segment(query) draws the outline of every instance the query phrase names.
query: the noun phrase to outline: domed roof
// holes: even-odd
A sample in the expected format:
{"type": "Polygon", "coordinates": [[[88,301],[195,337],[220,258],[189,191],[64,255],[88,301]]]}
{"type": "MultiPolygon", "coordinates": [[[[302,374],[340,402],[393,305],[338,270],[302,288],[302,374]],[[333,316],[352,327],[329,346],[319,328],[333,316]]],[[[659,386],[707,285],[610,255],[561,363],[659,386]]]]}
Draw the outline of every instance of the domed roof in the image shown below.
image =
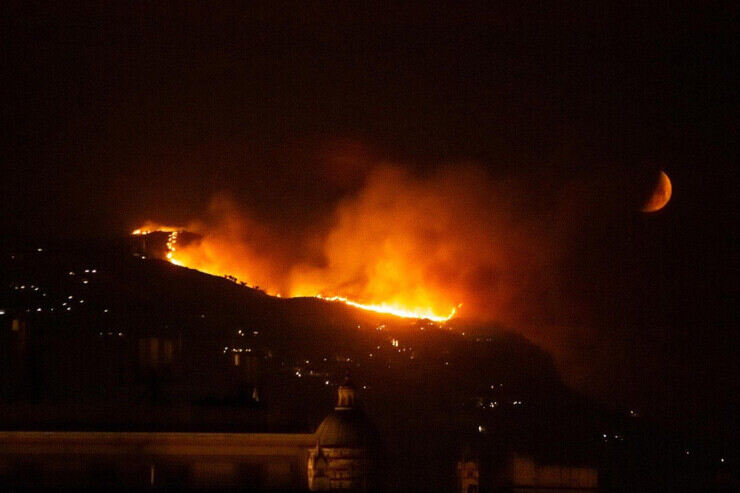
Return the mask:
{"type": "Polygon", "coordinates": [[[357,409],[343,409],[334,411],[322,421],[317,430],[317,436],[320,447],[351,447],[364,448],[373,446],[377,439],[377,432],[361,410],[357,409]]]}
{"type": "Polygon", "coordinates": [[[354,388],[348,380],[339,387],[339,399],[334,411],[327,416],[319,426],[316,433],[319,445],[325,447],[373,448],[378,444],[378,432],[361,409],[355,407],[355,401],[354,388]]]}

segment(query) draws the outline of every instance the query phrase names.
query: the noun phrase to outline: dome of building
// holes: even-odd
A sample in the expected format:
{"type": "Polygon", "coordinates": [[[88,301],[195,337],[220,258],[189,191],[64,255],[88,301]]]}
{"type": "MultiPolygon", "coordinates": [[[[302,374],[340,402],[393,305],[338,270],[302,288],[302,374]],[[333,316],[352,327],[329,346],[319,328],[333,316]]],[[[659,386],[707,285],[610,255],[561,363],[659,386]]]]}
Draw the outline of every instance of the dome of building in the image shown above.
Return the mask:
{"type": "Polygon", "coordinates": [[[364,448],[373,445],[377,438],[377,433],[360,409],[347,409],[341,410],[335,409],[330,415],[325,418],[318,428],[317,433],[318,442],[321,447],[364,448]]]}
{"type": "Polygon", "coordinates": [[[339,396],[337,405],[332,413],[327,416],[318,427],[316,434],[319,446],[335,448],[357,448],[372,449],[378,444],[378,432],[361,409],[356,406],[354,385],[347,379],[339,388],[339,396]]]}

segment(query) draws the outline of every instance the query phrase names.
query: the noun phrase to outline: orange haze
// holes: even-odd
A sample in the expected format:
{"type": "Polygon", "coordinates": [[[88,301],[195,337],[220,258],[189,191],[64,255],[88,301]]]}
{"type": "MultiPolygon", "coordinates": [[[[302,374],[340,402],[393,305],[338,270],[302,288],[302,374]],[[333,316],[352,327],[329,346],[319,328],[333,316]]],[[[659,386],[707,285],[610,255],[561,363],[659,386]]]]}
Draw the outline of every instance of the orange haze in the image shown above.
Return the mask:
{"type": "MultiPolygon", "coordinates": [[[[522,290],[531,280],[531,274],[549,262],[553,251],[541,238],[551,238],[551,232],[542,233],[542,224],[515,213],[527,198],[514,183],[493,183],[476,166],[445,168],[429,176],[416,177],[397,167],[379,166],[368,173],[363,188],[338,203],[326,229],[297,243],[295,238],[252,218],[227,198],[215,197],[207,214],[182,228],[149,222],[134,232],[187,229],[202,236],[199,241],[181,246],[169,245],[168,258],[174,263],[216,275],[231,275],[270,294],[285,296],[318,296],[385,313],[443,321],[456,314],[510,322],[522,290]]],[[[525,204],[527,210],[532,211],[532,204],[525,204]]]]}

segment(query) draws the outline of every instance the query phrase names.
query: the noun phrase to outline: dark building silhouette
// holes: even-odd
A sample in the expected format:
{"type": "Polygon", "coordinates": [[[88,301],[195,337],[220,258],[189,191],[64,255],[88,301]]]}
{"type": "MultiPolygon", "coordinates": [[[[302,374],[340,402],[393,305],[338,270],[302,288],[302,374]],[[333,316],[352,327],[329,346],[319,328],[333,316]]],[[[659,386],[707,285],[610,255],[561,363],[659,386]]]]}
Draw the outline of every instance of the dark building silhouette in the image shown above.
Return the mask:
{"type": "Polygon", "coordinates": [[[137,487],[158,486],[205,487],[249,487],[269,489],[367,490],[378,484],[375,457],[378,439],[373,427],[356,406],[354,388],[348,381],[339,387],[338,406],[321,424],[315,433],[259,433],[84,431],[0,431],[0,483],[12,486],[53,486],[58,485],[103,486],[111,485],[137,487]]]}

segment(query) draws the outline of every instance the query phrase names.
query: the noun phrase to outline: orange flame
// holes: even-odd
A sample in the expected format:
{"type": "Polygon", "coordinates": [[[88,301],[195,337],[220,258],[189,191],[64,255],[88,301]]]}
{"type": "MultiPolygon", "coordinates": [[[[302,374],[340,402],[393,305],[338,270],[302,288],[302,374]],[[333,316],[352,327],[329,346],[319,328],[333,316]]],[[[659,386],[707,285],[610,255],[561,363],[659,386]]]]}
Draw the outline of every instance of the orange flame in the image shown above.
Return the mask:
{"type": "MultiPolygon", "coordinates": [[[[172,226],[160,225],[149,221],[145,225],[132,231],[133,236],[147,235],[153,232],[164,232],[169,233],[166,243],[166,260],[175,265],[191,268],[208,274],[236,278],[227,273],[215,259],[223,249],[215,247],[212,241],[203,241],[196,245],[178,249],[178,235],[184,228],[172,226]]],[[[460,305],[452,307],[447,314],[442,314],[430,307],[423,304],[417,303],[406,305],[395,300],[363,303],[342,296],[317,294],[308,291],[308,284],[295,283],[288,289],[293,297],[314,297],[328,301],[340,302],[356,308],[382,314],[388,314],[403,318],[426,319],[436,322],[442,322],[450,320],[456,313],[460,305]]],[[[266,293],[273,296],[282,297],[280,292],[267,289],[266,293]]]]}
{"type": "Polygon", "coordinates": [[[340,296],[335,296],[327,297],[320,295],[314,296],[327,301],[338,301],[354,307],[378,313],[389,314],[403,318],[408,318],[427,319],[437,322],[442,322],[450,320],[456,313],[458,307],[453,307],[449,314],[445,316],[438,315],[430,309],[409,309],[396,305],[384,303],[376,304],[365,304],[356,302],[340,296]]]}
{"type": "Polygon", "coordinates": [[[136,236],[140,236],[147,235],[153,232],[175,232],[183,230],[183,228],[170,226],[165,226],[151,221],[147,221],[143,226],[132,231],[131,234],[136,236]]]}

